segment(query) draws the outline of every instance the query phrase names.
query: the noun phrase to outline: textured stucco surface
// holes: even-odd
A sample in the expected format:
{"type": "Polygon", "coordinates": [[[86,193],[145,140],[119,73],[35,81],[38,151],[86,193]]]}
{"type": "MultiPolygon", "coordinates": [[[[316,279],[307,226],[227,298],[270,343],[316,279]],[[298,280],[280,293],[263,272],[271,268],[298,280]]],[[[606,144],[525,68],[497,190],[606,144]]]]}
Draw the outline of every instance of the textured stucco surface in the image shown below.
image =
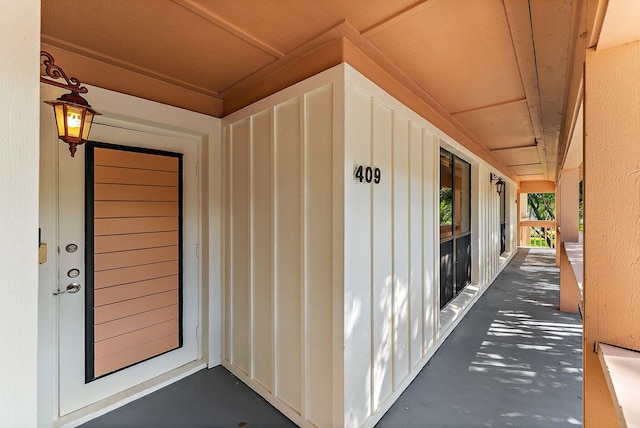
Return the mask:
{"type": "Polygon", "coordinates": [[[640,82],[636,76],[640,66],[640,41],[619,47],[588,52],[586,60],[585,92],[584,215],[585,230],[584,239],[585,353],[585,426],[611,426],[617,423],[616,416],[597,356],[593,351],[595,342],[602,342],[632,349],[640,349],[640,288],[636,285],[640,273],[640,153],[640,82]]]}

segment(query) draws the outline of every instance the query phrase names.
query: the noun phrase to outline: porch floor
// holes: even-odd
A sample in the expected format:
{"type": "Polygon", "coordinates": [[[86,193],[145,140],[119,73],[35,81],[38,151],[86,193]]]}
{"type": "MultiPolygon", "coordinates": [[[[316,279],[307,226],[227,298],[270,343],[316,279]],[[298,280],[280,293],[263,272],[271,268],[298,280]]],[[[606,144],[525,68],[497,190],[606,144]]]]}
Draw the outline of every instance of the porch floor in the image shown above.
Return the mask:
{"type": "MultiPolygon", "coordinates": [[[[582,326],[580,316],[559,312],[559,270],[554,265],[556,251],[543,249],[519,249],[515,257],[445,342],[413,382],[380,421],[377,427],[558,427],[582,424],[582,326]]],[[[178,382],[85,424],[85,427],[283,427],[295,425],[221,366],[210,370],[203,370],[178,382]]]]}

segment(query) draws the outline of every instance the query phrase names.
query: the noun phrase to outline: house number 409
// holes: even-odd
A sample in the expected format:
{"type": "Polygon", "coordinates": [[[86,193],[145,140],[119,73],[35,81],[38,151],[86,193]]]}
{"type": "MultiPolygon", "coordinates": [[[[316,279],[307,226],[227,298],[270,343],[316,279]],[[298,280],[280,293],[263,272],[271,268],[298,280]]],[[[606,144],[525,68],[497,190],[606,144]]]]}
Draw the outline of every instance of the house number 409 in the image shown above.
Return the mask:
{"type": "Polygon", "coordinates": [[[376,184],[380,183],[381,177],[381,172],[379,168],[373,168],[370,166],[366,166],[360,165],[355,168],[354,177],[360,182],[364,182],[369,183],[373,182],[376,184]]]}

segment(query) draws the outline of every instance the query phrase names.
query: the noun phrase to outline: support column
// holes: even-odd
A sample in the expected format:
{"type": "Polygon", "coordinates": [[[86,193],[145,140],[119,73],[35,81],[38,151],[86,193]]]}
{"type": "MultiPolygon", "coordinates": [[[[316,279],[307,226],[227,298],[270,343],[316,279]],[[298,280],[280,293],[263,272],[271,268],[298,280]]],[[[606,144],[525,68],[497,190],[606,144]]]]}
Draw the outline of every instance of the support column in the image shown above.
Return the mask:
{"type": "Polygon", "coordinates": [[[637,74],[640,69],[640,42],[636,41],[618,47],[587,51],[585,73],[584,211],[585,219],[584,250],[584,426],[589,427],[618,426],[616,414],[594,346],[596,341],[640,351],[640,307],[640,287],[638,283],[640,276],[640,104],[640,81],[637,74]]]}
{"type": "Polygon", "coordinates": [[[518,193],[518,222],[517,220],[518,228],[518,245],[523,246],[528,246],[531,244],[527,240],[529,239],[529,235],[528,230],[525,234],[525,227],[522,227],[520,220],[527,218],[527,193],[518,193]]]}
{"type": "Polygon", "coordinates": [[[560,211],[557,217],[560,221],[562,237],[561,238],[562,242],[579,242],[579,169],[570,169],[568,170],[562,170],[559,189],[560,211]]]}
{"type": "Polygon", "coordinates": [[[559,237],[556,241],[556,264],[561,267],[560,284],[560,310],[565,312],[578,313],[579,297],[579,290],[564,247],[565,242],[579,242],[579,169],[570,169],[561,171],[561,179],[556,192],[556,201],[557,217],[561,231],[559,237]]]}
{"type": "Polygon", "coordinates": [[[39,183],[39,109],[40,0],[26,0],[21,2],[3,1],[0,16],[0,74],[2,80],[2,94],[0,98],[0,150],[0,268],[0,421],[1,425],[11,427],[37,427],[38,275],[38,205],[39,183]]]}
{"type": "Polygon", "coordinates": [[[560,192],[561,186],[556,182],[554,191],[555,199],[555,207],[556,229],[556,259],[555,263],[557,267],[561,267],[561,253],[562,247],[563,237],[561,232],[563,231],[562,226],[561,216],[562,210],[562,199],[560,196],[560,192]]]}

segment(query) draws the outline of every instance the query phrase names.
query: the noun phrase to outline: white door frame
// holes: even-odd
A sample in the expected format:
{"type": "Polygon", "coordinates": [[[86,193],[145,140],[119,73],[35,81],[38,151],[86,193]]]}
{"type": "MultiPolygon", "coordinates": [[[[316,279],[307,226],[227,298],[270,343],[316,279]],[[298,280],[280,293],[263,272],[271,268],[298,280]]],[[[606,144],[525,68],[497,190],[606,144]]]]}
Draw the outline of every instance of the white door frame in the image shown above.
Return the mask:
{"type": "MultiPolygon", "coordinates": [[[[86,97],[95,109],[103,113],[99,122],[169,136],[186,135],[193,140],[197,140],[200,173],[199,178],[199,240],[201,244],[199,278],[199,341],[198,359],[194,362],[64,417],[59,418],[58,375],[58,362],[59,356],[57,315],[58,307],[57,298],[51,295],[58,288],[57,279],[58,254],[56,244],[58,240],[57,220],[58,179],[57,175],[58,161],[58,145],[64,144],[57,139],[53,117],[49,107],[43,104],[41,109],[40,154],[40,223],[43,241],[49,243],[47,263],[40,265],[39,294],[38,419],[47,426],[53,421],[56,426],[81,423],[158,389],[208,365],[212,367],[219,364],[220,356],[219,305],[220,299],[220,227],[217,215],[210,216],[209,212],[219,212],[219,180],[214,180],[221,170],[217,166],[220,149],[220,120],[215,118],[97,88],[90,87],[86,97]],[[214,173],[210,177],[208,172],[210,168],[214,173]]],[[[41,85],[41,100],[56,99],[63,91],[47,85],[41,85]]]]}

